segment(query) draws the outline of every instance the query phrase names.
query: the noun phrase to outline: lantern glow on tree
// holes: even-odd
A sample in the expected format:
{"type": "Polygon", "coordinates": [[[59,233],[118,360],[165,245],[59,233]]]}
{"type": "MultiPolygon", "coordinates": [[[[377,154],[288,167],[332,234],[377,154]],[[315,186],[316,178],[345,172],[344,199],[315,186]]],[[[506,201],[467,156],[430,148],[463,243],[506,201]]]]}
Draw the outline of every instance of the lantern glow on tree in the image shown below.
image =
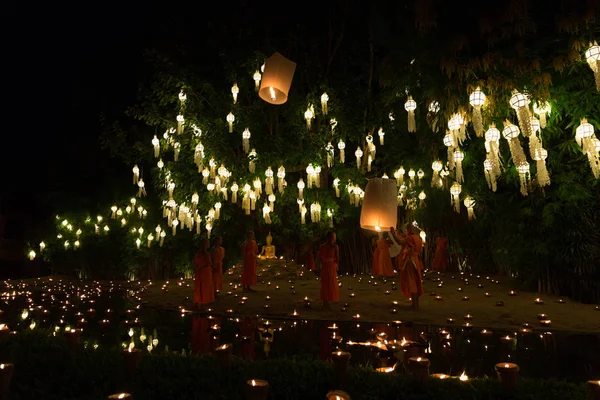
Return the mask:
{"type": "Polygon", "coordinates": [[[395,227],[397,223],[397,186],[394,180],[382,178],[370,178],[365,189],[360,219],[360,224],[361,228],[378,232],[385,231],[389,231],[390,227],[395,227]]]}
{"type": "MultiPolygon", "coordinates": [[[[260,84],[259,95],[261,99],[271,104],[278,105],[284,104],[287,100],[296,67],[296,63],[288,59],[282,55],[276,52],[266,60],[264,71],[260,84]]],[[[256,72],[255,74],[255,82],[256,80],[256,72]]]]}

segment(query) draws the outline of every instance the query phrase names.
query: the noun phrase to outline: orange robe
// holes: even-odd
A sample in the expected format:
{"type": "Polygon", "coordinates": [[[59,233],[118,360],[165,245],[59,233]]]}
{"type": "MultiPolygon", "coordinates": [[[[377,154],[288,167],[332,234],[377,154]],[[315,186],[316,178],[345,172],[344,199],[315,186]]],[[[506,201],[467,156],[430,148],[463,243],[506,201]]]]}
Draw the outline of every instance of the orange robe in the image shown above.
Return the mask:
{"type": "Polygon", "coordinates": [[[442,272],[446,271],[449,265],[448,246],[448,238],[439,236],[436,240],[436,250],[432,264],[433,270],[442,272]]]}
{"type": "Polygon", "coordinates": [[[254,240],[250,240],[245,242],[243,246],[243,268],[241,280],[242,285],[247,286],[251,286],[256,285],[256,280],[257,260],[256,260],[258,249],[256,242],[254,240]]]}
{"type": "Polygon", "coordinates": [[[320,296],[322,301],[339,301],[339,291],[337,279],[338,260],[336,252],[337,246],[328,244],[321,245],[317,256],[321,263],[321,268],[320,279],[321,283],[320,290],[320,296]]]}
{"type": "Polygon", "coordinates": [[[223,261],[225,253],[225,249],[220,246],[213,248],[211,254],[213,270],[213,285],[215,291],[222,290],[223,282],[223,261]]]}
{"type": "Polygon", "coordinates": [[[194,303],[199,304],[207,304],[215,301],[213,283],[212,271],[210,255],[208,252],[198,251],[195,256],[194,261],[196,268],[194,294],[194,303]]]}
{"type": "Polygon", "coordinates": [[[382,238],[377,241],[377,247],[374,253],[373,268],[373,273],[379,275],[389,277],[394,275],[394,270],[391,259],[389,249],[390,246],[384,238],[382,238]]]}
{"type": "Polygon", "coordinates": [[[422,241],[419,235],[410,235],[406,237],[407,244],[403,248],[401,255],[399,255],[403,263],[400,273],[401,288],[404,295],[408,297],[415,293],[419,296],[423,294],[422,274],[423,266],[420,258],[420,254],[422,247],[422,241]]]}

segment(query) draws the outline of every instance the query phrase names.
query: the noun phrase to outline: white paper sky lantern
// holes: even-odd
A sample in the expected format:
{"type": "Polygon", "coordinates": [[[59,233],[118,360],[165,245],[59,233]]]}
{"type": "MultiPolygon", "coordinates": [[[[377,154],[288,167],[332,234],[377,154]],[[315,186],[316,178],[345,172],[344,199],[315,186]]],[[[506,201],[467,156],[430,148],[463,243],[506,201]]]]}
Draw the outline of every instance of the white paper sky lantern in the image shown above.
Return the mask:
{"type": "Polygon", "coordinates": [[[377,232],[384,231],[389,231],[390,227],[395,227],[397,223],[397,188],[395,180],[380,178],[370,178],[366,186],[361,212],[360,222],[361,228],[377,232]]]}
{"type": "Polygon", "coordinates": [[[274,53],[271,57],[266,60],[264,73],[262,77],[259,93],[259,96],[265,101],[271,104],[278,105],[283,104],[287,101],[289,92],[296,67],[297,64],[278,53],[274,53]]]}

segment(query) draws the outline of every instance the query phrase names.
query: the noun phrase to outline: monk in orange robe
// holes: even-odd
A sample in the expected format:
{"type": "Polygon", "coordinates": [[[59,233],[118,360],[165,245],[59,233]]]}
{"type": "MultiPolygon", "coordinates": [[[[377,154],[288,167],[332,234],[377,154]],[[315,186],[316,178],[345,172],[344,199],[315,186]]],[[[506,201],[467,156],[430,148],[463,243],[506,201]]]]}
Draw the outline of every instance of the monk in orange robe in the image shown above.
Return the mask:
{"type": "Polygon", "coordinates": [[[448,239],[442,236],[438,236],[436,240],[436,249],[433,261],[432,262],[432,266],[433,270],[442,272],[446,271],[449,265],[448,243],[448,239]]]}
{"type": "Polygon", "coordinates": [[[320,246],[317,258],[321,261],[320,286],[320,296],[325,309],[329,309],[329,302],[333,301],[335,302],[339,301],[339,291],[337,279],[337,274],[339,258],[339,249],[336,243],[336,234],[330,231],[327,235],[327,242],[320,246]]]}
{"type": "MultiPolygon", "coordinates": [[[[378,241],[375,241],[375,245],[374,243],[375,248],[373,253],[372,268],[372,274],[374,275],[378,275],[381,273],[379,261],[379,257],[380,249],[378,245],[378,241]]],[[[375,239],[374,237],[373,240],[375,239]]]]}
{"type": "Polygon", "coordinates": [[[403,261],[400,271],[401,288],[404,295],[411,298],[413,309],[419,310],[419,298],[424,292],[422,280],[422,274],[423,266],[420,255],[423,245],[420,236],[411,224],[407,228],[407,236],[400,235],[393,227],[390,232],[395,236],[397,243],[403,246],[401,258],[403,261]]]}
{"type": "Polygon", "coordinates": [[[389,249],[392,242],[388,237],[386,232],[381,237],[377,242],[377,247],[373,255],[373,273],[381,276],[390,277],[394,275],[394,270],[391,259],[389,249]]]}
{"type": "Polygon", "coordinates": [[[196,268],[194,292],[194,307],[197,308],[215,301],[213,284],[212,269],[212,264],[210,254],[208,250],[210,244],[208,239],[203,238],[200,243],[200,250],[195,254],[194,263],[196,268]]]}
{"type": "Polygon", "coordinates": [[[218,236],[214,240],[214,246],[211,252],[211,257],[213,269],[213,284],[215,292],[222,290],[223,282],[223,261],[225,253],[225,249],[221,246],[222,244],[222,237],[218,236]]]}
{"type": "Polygon", "coordinates": [[[258,248],[253,231],[248,233],[247,238],[242,247],[242,251],[243,267],[241,281],[243,290],[247,292],[255,292],[255,290],[251,289],[251,286],[256,285],[257,256],[258,248]]]}

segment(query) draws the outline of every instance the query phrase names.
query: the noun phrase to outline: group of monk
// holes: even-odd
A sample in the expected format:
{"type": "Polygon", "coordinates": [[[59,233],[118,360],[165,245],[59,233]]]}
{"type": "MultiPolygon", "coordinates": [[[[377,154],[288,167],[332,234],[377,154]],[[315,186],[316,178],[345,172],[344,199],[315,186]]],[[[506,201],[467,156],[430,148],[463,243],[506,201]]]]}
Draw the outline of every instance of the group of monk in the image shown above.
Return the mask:
{"type": "Polygon", "coordinates": [[[194,263],[196,268],[194,284],[194,307],[198,308],[205,304],[211,303],[215,301],[216,295],[222,288],[223,284],[223,261],[225,254],[225,250],[222,246],[222,237],[215,237],[213,247],[209,251],[210,243],[206,237],[200,240],[200,250],[197,251],[194,258],[194,263]]]}

